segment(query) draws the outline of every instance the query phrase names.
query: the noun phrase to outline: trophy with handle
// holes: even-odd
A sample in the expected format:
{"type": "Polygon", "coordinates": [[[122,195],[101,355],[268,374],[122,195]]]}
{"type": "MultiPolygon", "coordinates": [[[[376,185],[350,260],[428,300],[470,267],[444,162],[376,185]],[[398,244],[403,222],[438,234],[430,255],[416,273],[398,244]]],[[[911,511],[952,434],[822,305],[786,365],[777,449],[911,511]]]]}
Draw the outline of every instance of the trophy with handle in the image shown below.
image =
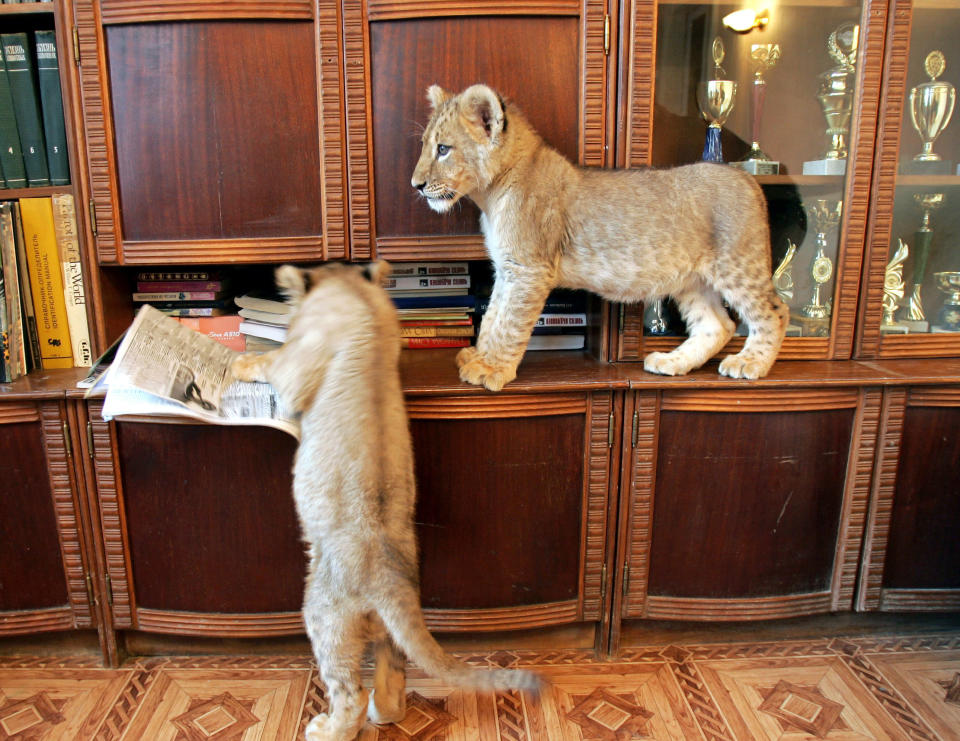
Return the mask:
{"type": "Polygon", "coordinates": [[[839,25],[828,37],[827,46],[828,54],[837,65],[821,74],[817,97],[827,124],[826,132],[828,139],[827,148],[820,159],[804,162],[803,174],[842,175],[846,173],[846,161],[848,153],[847,142],[848,129],[852,113],[855,81],[855,67],[859,43],[859,25],[850,22],[839,25]]]}
{"type": "Polygon", "coordinates": [[[751,49],[751,59],[754,76],[752,88],[751,148],[741,160],[733,164],[755,175],[779,174],[779,162],[772,160],[761,148],[759,142],[762,115],[767,83],[764,75],[772,69],[780,59],[781,51],[779,44],[752,44],[751,49]]]}
{"type": "Polygon", "coordinates": [[[737,89],[737,82],[725,78],[725,73],[721,65],[726,52],[719,36],[714,38],[712,46],[712,56],[714,64],[714,78],[698,83],[698,102],[702,116],[709,122],[702,160],[714,162],[723,162],[721,139],[722,128],[734,106],[737,89]]]}
{"type": "Polygon", "coordinates": [[[909,97],[910,111],[912,124],[922,140],[922,149],[913,159],[909,169],[927,172],[949,173],[952,165],[948,162],[944,163],[940,155],[933,151],[933,143],[949,123],[955,106],[956,91],[952,83],[936,80],[945,71],[945,57],[941,51],[933,50],[925,57],[924,68],[930,80],[912,88],[909,97]]]}
{"type": "Polygon", "coordinates": [[[943,331],[960,332],[960,271],[944,271],[933,274],[939,290],[947,294],[947,298],[939,312],[938,317],[939,329],[943,331]]]}

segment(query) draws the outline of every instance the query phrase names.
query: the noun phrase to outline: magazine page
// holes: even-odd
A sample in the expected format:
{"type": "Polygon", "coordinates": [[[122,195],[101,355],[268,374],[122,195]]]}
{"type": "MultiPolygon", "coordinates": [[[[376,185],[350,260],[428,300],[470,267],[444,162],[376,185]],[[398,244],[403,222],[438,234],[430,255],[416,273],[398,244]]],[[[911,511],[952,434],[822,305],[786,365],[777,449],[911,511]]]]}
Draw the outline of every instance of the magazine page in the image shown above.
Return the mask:
{"type": "Polygon", "coordinates": [[[257,424],[275,427],[299,438],[299,425],[296,419],[284,409],[276,392],[269,384],[241,382],[234,379],[230,371],[236,352],[207,336],[188,328],[149,305],[145,305],[140,310],[119,346],[109,369],[88,392],[88,396],[107,390],[102,413],[104,419],[150,415],[185,416],[218,424],[257,424]]]}

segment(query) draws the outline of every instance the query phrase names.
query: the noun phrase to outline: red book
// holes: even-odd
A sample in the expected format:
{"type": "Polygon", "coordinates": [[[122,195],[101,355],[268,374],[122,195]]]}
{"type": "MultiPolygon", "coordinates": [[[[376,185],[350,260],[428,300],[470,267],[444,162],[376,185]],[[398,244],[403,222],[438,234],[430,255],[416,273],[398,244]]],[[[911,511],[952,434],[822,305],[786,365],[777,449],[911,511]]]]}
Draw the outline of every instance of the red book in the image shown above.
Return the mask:
{"type": "Polygon", "coordinates": [[[471,338],[441,337],[412,337],[410,338],[401,338],[401,343],[403,347],[414,349],[443,348],[453,348],[470,346],[471,342],[471,338]]]}
{"type": "Polygon", "coordinates": [[[194,330],[207,335],[233,350],[244,353],[246,336],[239,331],[239,326],[242,318],[235,314],[221,316],[199,317],[181,317],[177,320],[194,330]]]}

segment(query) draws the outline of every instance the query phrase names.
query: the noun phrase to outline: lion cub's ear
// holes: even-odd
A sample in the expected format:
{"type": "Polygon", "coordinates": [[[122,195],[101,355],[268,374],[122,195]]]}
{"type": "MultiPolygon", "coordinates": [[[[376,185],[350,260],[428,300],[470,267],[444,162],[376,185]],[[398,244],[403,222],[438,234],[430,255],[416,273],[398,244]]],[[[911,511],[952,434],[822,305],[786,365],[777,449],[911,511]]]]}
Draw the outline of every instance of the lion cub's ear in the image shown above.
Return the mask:
{"type": "Polygon", "coordinates": [[[382,285],[383,281],[392,273],[392,267],[386,260],[379,260],[365,266],[365,274],[370,281],[377,285],[382,285]]]}
{"type": "Polygon", "coordinates": [[[460,110],[465,123],[478,140],[495,140],[504,127],[505,114],[500,97],[489,87],[485,85],[473,85],[465,90],[461,95],[460,110]]]}
{"type": "Polygon", "coordinates": [[[275,272],[275,280],[278,290],[288,298],[293,303],[299,303],[308,290],[307,272],[293,265],[286,264],[277,268],[275,272]]]}
{"type": "Polygon", "coordinates": [[[438,85],[434,84],[429,87],[427,91],[427,97],[434,111],[440,108],[451,96],[450,94],[438,85]]]}

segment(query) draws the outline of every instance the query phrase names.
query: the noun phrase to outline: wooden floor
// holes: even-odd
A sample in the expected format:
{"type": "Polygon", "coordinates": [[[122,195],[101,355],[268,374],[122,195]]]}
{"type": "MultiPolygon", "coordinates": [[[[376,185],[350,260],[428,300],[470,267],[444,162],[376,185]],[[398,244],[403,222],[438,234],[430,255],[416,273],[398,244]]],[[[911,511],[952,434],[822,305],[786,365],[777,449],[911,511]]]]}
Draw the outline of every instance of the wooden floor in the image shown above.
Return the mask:
{"type": "MultiPolygon", "coordinates": [[[[492,653],[458,652],[468,662],[477,666],[526,667],[540,671],[551,683],[538,699],[511,692],[487,696],[449,687],[410,668],[407,715],[400,724],[377,728],[367,725],[360,738],[396,741],[628,741],[632,739],[785,739],[960,739],[960,632],[744,643],[688,643],[625,648],[617,659],[598,660],[587,650],[504,650],[492,653]]],[[[310,657],[288,656],[174,657],[132,659],[118,669],[105,669],[92,657],[0,656],[0,740],[128,741],[284,741],[301,738],[308,719],[325,708],[324,694],[310,657]]]]}

